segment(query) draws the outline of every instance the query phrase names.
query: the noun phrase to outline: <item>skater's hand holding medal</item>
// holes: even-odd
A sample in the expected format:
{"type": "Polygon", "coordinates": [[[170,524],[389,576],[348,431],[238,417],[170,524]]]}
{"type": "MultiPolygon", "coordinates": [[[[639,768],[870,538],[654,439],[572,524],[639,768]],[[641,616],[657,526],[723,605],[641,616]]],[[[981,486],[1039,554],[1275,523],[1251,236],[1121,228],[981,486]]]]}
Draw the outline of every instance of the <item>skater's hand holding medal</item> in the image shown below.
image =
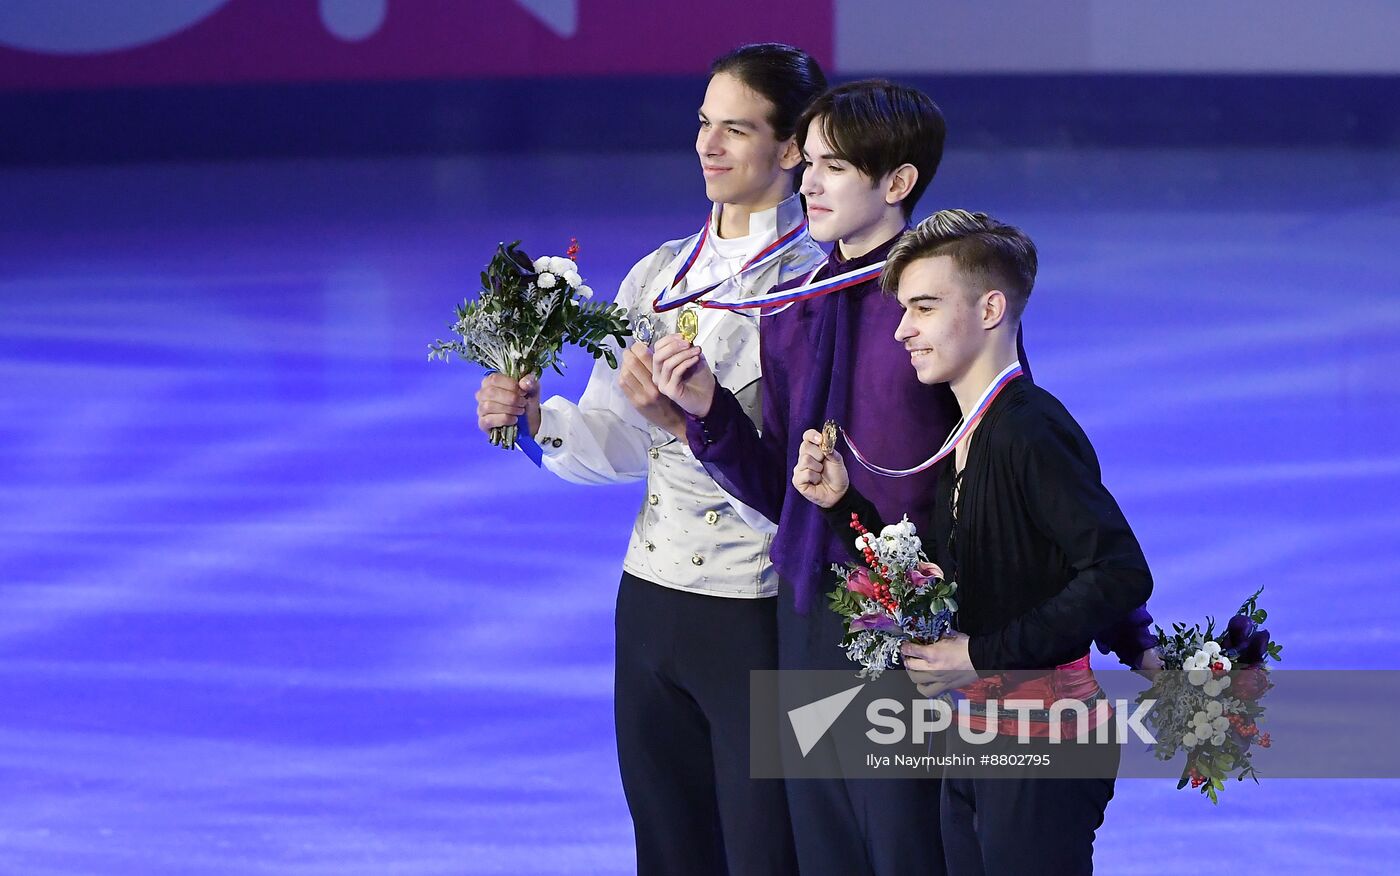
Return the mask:
{"type": "Polygon", "coordinates": [[[700,348],[693,343],[698,326],[683,319],[686,315],[683,310],[678,321],[678,332],[664,337],[656,342],[652,356],[652,377],[659,391],[673,401],[690,416],[701,417],[708,415],[716,392],[717,381],[700,348]]]}
{"type": "Polygon", "coordinates": [[[849,476],[841,454],[836,451],[837,427],[834,421],[828,420],[821,430],[809,429],[804,433],[792,479],[793,485],[803,497],[823,508],[830,508],[842,498],[849,488],[849,476]]]}
{"type": "Polygon", "coordinates": [[[638,342],[627,347],[622,357],[619,378],[619,386],[628,402],[652,424],[677,437],[684,435],[685,423],[684,416],[676,404],[660,392],[653,376],[653,352],[639,335],[638,342]]]}

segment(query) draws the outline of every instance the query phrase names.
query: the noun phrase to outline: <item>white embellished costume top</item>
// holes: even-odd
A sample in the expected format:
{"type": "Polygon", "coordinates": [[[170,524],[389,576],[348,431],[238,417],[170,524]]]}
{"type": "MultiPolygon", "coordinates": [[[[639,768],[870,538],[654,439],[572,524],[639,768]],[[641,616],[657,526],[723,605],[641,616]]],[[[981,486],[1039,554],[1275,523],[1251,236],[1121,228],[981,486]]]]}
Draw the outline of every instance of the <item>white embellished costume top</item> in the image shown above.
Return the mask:
{"type": "MultiPolygon", "coordinates": [[[[633,408],[618,384],[619,371],[599,359],[577,404],[557,396],[543,402],[537,441],[543,451],[543,466],[566,480],[587,485],[647,480],[647,493],[637,516],[624,564],[625,571],[662,586],[720,596],[746,598],[774,596],[778,582],[767,555],[774,524],[724,492],[695,459],[686,442],[651,424],[633,408]]],[[[761,424],[758,320],[754,315],[700,308],[697,339],[720,384],[736,394],[752,421],[761,424]]],[[[756,254],[799,225],[804,218],[800,199],[795,194],[772,209],[751,215],[748,236],[725,240],[718,236],[719,207],[712,209],[709,235],[693,266],[671,295],[730,279],[756,254]]],[[[697,240],[695,235],[666,243],[632,267],[622,284],[615,301],[627,309],[629,323],[646,314],[657,338],[675,331],[680,308],[657,314],[651,304],[671,283],[697,240]]],[[[729,301],[767,292],[779,284],[802,278],[819,264],[824,254],[804,233],[780,258],[720,286],[706,297],[729,301]]]]}

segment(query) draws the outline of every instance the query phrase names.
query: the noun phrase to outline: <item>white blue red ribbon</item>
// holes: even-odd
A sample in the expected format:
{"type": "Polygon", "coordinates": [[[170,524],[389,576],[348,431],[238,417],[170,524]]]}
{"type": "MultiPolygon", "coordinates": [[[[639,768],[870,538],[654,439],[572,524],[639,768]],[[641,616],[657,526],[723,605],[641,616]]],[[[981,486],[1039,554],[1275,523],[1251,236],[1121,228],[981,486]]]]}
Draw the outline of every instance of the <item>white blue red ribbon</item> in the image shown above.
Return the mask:
{"type": "Polygon", "coordinates": [[[932,457],[914,468],[906,469],[890,469],[873,464],[861,453],[844,429],[840,430],[854,457],[866,468],[874,473],[889,477],[905,477],[925,471],[949,455],[976,425],[1002,390],[1014,379],[1024,373],[1021,364],[1017,361],[1003,370],[981,394],[970,416],[965,416],[954,429],[938,452],[932,457]]]}
{"type": "MultiPolygon", "coordinates": [[[[697,236],[696,241],[681,267],[673,277],[667,291],[674,288],[682,282],[697,260],[708,238],[711,221],[708,217],[697,236]]],[[[661,296],[657,296],[659,301],[661,296]]]]}
{"type": "Polygon", "coordinates": [[[778,259],[788,250],[808,238],[808,221],[805,217],[800,223],[765,247],[745,262],[736,273],[725,279],[673,298],[668,297],[686,276],[697,261],[709,235],[710,223],[708,219],[697,237],[696,242],[666,289],[656,296],[653,302],[653,310],[658,313],[683,306],[750,271],[758,269],[778,259]]]}
{"type": "MultiPolygon", "coordinates": [[[[700,301],[701,307],[732,311],[785,306],[836,292],[878,278],[885,264],[882,260],[872,265],[843,273],[814,283],[810,281],[794,288],[752,297],[739,301],[700,301]]],[[[824,267],[824,263],[808,277],[813,276],[824,267]]]]}

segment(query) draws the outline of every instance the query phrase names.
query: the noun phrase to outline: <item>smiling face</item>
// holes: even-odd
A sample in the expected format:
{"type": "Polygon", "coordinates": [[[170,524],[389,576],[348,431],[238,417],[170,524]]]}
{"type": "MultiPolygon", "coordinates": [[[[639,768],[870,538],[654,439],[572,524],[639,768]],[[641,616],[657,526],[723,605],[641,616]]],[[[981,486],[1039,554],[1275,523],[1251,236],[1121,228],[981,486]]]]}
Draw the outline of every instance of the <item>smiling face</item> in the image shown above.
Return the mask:
{"type": "MultiPolygon", "coordinates": [[[[885,197],[890,180],[872,180],[839,154],[824,136],[821,116],[810,121],[803,149],[803,159],[806,164],[800,189],[806,200],[811,233],[814,239],[824,242],[856,240],[868,235],[872,230],[889,221],[893,207],[885,197]]],[[[902,217],[896,216],[897,223],[902,224],[902,217]]]]}
{"type": "Polygon", "coordinates": [[[983,324],[981,302],[987,295],[978,295],[970,287],[951,256],[942,255],[922,258],[910,263],[899,276],[898,300],[905,311],[894,336],[910,353],[911,362],[921,383],[932,384],[956,381],[966,373],[988,342],[988,332],[983,324]]]}
{"type": "Polygon", "coordinates": [[[800,157],[793,139],[779,141],[769,120],[774,105],[729,73],[718,73],[710,79],[700,111],[696,147],[704,176],[707,196],[712,202],[761,209],[775,205],[792,192],[790,171],[798,165],[800,157]]]}

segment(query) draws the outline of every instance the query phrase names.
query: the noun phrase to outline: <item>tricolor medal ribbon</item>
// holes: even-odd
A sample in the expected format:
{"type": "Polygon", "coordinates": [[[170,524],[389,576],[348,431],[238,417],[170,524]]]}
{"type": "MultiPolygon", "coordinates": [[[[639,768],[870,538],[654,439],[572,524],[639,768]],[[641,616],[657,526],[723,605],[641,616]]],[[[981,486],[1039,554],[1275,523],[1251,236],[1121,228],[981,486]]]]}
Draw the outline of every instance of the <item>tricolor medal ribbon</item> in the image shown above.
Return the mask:
{"type": "Polygon", "coordinates": [[[736,273],[721,281],[671,297],[673,292],[681,283],[696,263],[709,235],[711,222],[707,220],[695,243],[666,289],[656,296],[652,306],[654,311],[659,313],[686,305],[727,283],[734,281],[745,274],[774,262],[790,249],[808,238],[808,222],[805,217],[800,223],[765,247],[745,262],[736,273]]]}
{"type": "Polygon", "coordinates": [[[910,469],[890,469],[875,464],[862,454],[845,430],[840,431],[854,457],[867,469],[877,474],[895,478],[911,476],[927,470],[948,456],[976,425],[1002,390],[1013,380],[1024,373],[1019,361],[1005,368],[981,394],[970,416],[965,417],[954,429],[938,452],[931,458],[910,469]]]}
{"type": "MultiPolygon", "coordinates": [[[[763,308],[783,307],[801,301],[808,300],[837,292],[879,277],[886,262],[882,261],[866,267],[853,270],[815,282],[808,282],[793,288],[752,297],[739,301],[701,301],[700,305],[705,308],[735,311],[763,308]]],[[[810,277],[819,272],[823,264],[810,277]]]]}

